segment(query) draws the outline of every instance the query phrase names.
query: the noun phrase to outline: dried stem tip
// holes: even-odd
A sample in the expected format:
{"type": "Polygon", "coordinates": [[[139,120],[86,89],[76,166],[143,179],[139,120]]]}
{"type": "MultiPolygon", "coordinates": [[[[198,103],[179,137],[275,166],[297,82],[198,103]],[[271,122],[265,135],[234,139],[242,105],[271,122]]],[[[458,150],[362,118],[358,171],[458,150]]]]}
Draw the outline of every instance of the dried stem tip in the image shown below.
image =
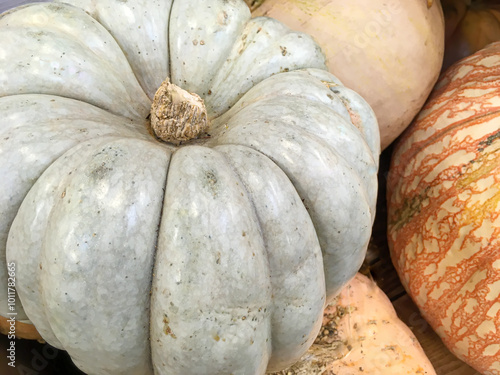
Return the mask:
{"type": "Polygon", "coordinates": [[[176,144],[196,138],[208,130],[207,113],[203,100],[196,94],[190,93],[171,83],[167,78],[156,92],[151,109],[151,128],[156,137],[164,141],[176,144]]]}

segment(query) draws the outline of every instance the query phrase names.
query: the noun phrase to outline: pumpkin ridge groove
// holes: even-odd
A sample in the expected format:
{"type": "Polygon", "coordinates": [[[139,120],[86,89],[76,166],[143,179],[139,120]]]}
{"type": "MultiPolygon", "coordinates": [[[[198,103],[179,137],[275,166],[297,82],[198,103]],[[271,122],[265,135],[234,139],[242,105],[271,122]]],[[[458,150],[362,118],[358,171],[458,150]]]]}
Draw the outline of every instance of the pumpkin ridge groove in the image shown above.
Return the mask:
{"type": "MultiPolygon", "coordinates": [[[[253,209],[256,219],[257,217],[260,232],[264,240],[265,244],[266,252],[271,251],[267,244],[265,232],[262,228],[262,223],[255,204],[253,199],[251,197],[254,195],[249,192],[251,191],[248,186],[244,179],[241,177],[241,173],[238,172],[230,158],[223,152],[221,152],[225,160],[244,187],[247,193],[253,209]]],[[[279,167],[270,157],[260,151],[250,147],[246,145],[232,144],[224,144],[224,146],[235,146],[251,150],[258,153],[277,168],[279,167]]],[[[296,265],[294,269],[287,268],[286,272],[295,273],[299,270],[308,259],[303,257],[301,263],[296,265]]],[[[300,198],[300,196],[296,189],[294,185],[290,180],[289,177],[285,174],[286,177],[297,194],[300,198]]],[[[314,255],[311,251],[307,255],[307,257],[311,257],[314,255]]],[[[310,211],[306,210],[308,217],[310,218],[309,212],[310,211]]]]}
{"type": "Polygon", "coordinates": [[[174,153],[171,152],[170,158],[165,175],[162,192],[161,204],[161,208],[156,227],[156,238],[154,242],[154,248],[155,250],[153,255],[150,273],[152,276],[150,280],[149,289],[149,313],[147,331],[148,329],[148,341],[147,345],[150,347],[149,353],[149,357],[151,365],[153,364],[153,356],[151,348],[151,344],[148,342],[151,338],[151,331],[152,329],[151,324],[153,317],[152,315],[151,300],[153,293],[155,293],[153,286],[155,275],[155,266],[157,258],[157,251],[161,225],[164,212],[164,207],[166,196],[166,186],[168,182],[168,177],[170,170],[170,162],[174,153]]]}

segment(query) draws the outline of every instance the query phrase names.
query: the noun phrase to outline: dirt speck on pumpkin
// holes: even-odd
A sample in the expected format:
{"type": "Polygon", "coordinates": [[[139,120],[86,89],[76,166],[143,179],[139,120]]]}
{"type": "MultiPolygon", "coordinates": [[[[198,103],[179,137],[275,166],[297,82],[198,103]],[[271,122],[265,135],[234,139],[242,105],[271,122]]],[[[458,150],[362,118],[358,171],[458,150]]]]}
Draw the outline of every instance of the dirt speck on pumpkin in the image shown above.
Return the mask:
{"type": "Polygon", "coordinates": [[[175,334],[172,331],[169,325],[169,319],[167,315],[165,313],[164,315],[163,322],[164,324],[163,331],[166,335],[170,335],[171,337],[175,339],[177,338],[175,334]]]}
{"type": "Polygon", "coordinates": [[[90,175],[96,179],[97,180],[103,179],[107,176],[109,172],[113,170],[113,168],[108,167],[104,161],[103,163],[99,165],[90,172],[90,175]]]}
{"type": "Polygon", "coordinates": [[[216,174],[212,171],[206,171],[204,175],[204,187],[211,192],[214,198],[217,197],[218,193],[218,186],[217,182],[218,182],[216,174]]]}

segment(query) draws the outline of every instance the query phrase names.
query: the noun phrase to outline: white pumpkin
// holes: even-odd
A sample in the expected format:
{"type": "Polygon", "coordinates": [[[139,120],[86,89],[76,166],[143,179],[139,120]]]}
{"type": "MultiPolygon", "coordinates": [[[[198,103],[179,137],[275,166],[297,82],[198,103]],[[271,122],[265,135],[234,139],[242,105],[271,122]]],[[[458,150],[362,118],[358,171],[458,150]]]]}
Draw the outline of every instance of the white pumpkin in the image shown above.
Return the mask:
{"type": "MultiPolygon", "coordinates": [[[[0,198],[0,252],[2,260],[16,266],[17,318],[32,322],[47,342],[66,351],[83,371],[93,374],[260,374],[289,366],[307,350],[319,330],[324,303],[355,275],[364,257],[374,215],[379,147],[378,127],[373,112],[363,99],[326,71],[323,54],[308,35],[292,31],[271,18],[251,18],[244,1],[72,0],[67,3],[32,4],[9,11],[0,17],[0,173],[3,189],[0,198]],[[203,98],[209,128],[196,139],[176,145],[159,142],[148,119],[155,94],[166,78],[185,90],[179,96],[193,99],[191,91],[203,98]]],[[[7,300],[6,275],[1,276],[0,299],[7,300]]],[[[9,306],[3,302],[0,313],[7,317],[9,306]]],[[[183,122],[184,113],[173,122],[183,122]]]]}

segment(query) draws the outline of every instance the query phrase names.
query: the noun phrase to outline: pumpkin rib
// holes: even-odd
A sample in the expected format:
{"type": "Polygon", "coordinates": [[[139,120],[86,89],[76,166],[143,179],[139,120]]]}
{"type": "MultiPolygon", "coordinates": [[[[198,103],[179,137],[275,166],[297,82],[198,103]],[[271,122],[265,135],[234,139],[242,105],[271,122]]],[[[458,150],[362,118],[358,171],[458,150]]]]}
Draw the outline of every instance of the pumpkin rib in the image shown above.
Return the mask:
{"type": "MultiPolygon", "coordinates": [[[[232,109],[217,119],[210,132],[218,138],[225,133],[227,124],[235,116],[245,117],[240,112],[254,116],[251,112],[265,111],[266,106],[279,105],[283,116],[290,117],[298,110],[318,110],[315,116],[316,121],[309,120],[305,122],[295,121],[294,126],[307,132],[323,144],[337,145],[350,154],[338,153],[341,158],[355,169],[366,187],[365,191],[369,201],[374,202],[376,198],[376,189],[369,189],[378,169],[378,159],[375,155],[380,149],[377,136],[371,144],[365,140],[374,133],[378,134],[377,122],[373,112],[357,94],[341,85],[335,78],[327,73],[312,69],[305,71],[300,71],[272,76],[257,85],[240,99],[232,109]],[[267,91],[268,86],[273,89],[279,83],[285,82],[289,79],[302,79],[310,74],[318,80],[318,94],[314,93],[305,95],[301,92],[287,90],[267,91]],[[287,101],[294,101],[293,110],[287,106],[287,101]],[[321,126],[322,123],[328,123],[328,126],[321,126]],[[324,92],[324,97],[317,95],[324,92]],[[353,117],[358,124],[353,124],[353,117]],[[258,95],[262,90],[264,95],[258,95]],[[368,107],[363,109],[363,103],[368,107]],[[370,136],[365,138],[367,132],[370,136]]],[[[371,211],[374,219],[375,206],[371,205],[371,211]]],[[[266,121],[272,123],[271,118],[266,121]]]]}
{"type": "MultiPolygon", "coordinates": [[[[261,112],[268,112],[272,107],[275,113],[267,117],[268,126],[273,126],[273,121],[279,121],[281,117],[290,118],[298,112],[308,109],[315,115],[303,122],[289,120],[289,125],[308,134],[325,147],[332,145],[343,148],[344,152],[337,155],[341,158],[355,170],[365,186],[365,190],[371,202],[375,196],[368,195],[374,192],[368,190],[369,178],[376,174],[376,162],[368,145],[364,140],[361,131],[328,105],[321,102],[312,101],[286,96],[274,96],[269,98],[265,98],[248,104],[238,112],[239,117],[247,116],[253,118],[255,113],[261,112]]],[[[230,116],[227,121],[232,121],[230,116]]]]}
{"type": "Polygon", "coordinates": [[[212,120],[212,131],[217,132],[223,131],[227,121],[248,106],[261,101],[279,97],[290,97],[303,99],[326,104],[337,113],[350,122],[350,116],[344,104],[338,96],[330,92],[327,84],[342,84],[334,76],[325,71],[311,68],[312,69],[298,69],[293,71],[275,74],[258,83],[246,93],[227,111],[212,120]],[[302,84],[306,84],[311,89],[307,90],[302,90],[302,84]],[[325,74],[320,77],[320,73],[325,74]]]}
{"type": "MultiPolygon", "coordinates": [[[[245,176],[235,168],[233,162],[229,156],[228,158],[229,151],[223,149],[227,148],[234,147],[249,151],[252,153],[257,154],[261,157],[265,158],[268,162],[270,164],[274,165],[277,171],[281,171],[276,163],[270,158],[259,150],[249,147],[245,145],[237,144],[226,143],[219,146],[215,146],[214,150],[215,149],[219,151],[224,155],[227,162],[233,169],[234,173],[238,176],[246,190],[248,194],[251,194],[251,190],[247,181],[245,184],[245,176]]],[[[308,252],[305,259],[301,257],[301,263],[299,263],[293,268],[287,267],[283,272],[287,274],[292,273],[296,273],[302,267],[302,263],[318,255],[313,252],[308,252]]],[[[299,200],[302,201],[295,187],[288,178],[287,174],[283,174],[286,179],[290,185],[290,189],[292,189],[297,195],[299,200]]],[[[258,211],[256,207],[256,201],[254,198],[251,202],[254,208],[254,211],[258,218],[258,215],[258,211]]],[[[262,221],[258,219],[259,225],[261,227],[261,231],[264,237],[264,230],[262,230],[262,221]]],[[[280,174],[284,172],[282,172],[276,172],[280,174]]],[[[309,217],[309,214],[306,215],[309,217]]]]}
{"type": "Polygon", "coordinates": [[[41,90],[37,92],[81,99],[120,115],[135,118],[145,119],[151,104],[139,84],[119,46],[103,27],[81,9],[68,5],[57,5],[50,3],[40,3],[25,7],[19,12],[14,12],[0,21],[0,26],[8,24],[9,28],[2,28],[4,42],[2,45],[3,55],[11,57],[3,62],[10,72],[20,71],[17,80],[5,75],[0,76],[4,89],[0,91],[0,96],[16,93],[20,93],[19,87],[25,86],[24,90],[28,90],[32,93],[36,92],[35,85],[41,90]],[[55,69],[38,61],[50,61],[49,56],[59,55],[60,61],[55,69]],[[80,39],[75,41],[77,30],[70,34],[64,30],[71,26],[81,30],[85,27],[86,32],[79,34],[80,39]],[[91,90],[90,72],[98,76],[94,82],[99,84],[99,90],[91,90]],[[39,26],[26,26],[31,14],[41,16],[32,23],[39,26]],[[35,48],[40,42],[53,48],[35,48]],[[119,100],[110,101],[109,96],[118,95],[119,100]],[[64,22],[65,28],[57,27],[59,21],[64,22]],[[91,43],[98,44],[101,50],[92,47],[91,43]],[[52,7],[65,10],[59,14],[52,7]],[[60,83],[62,78],[66,78],[64,86],[60,83]],[[120,72],[116,67],[118,63],[120,67],[120,72]],[[45,76],[38,69],[45,71],[45,76]],[[88,48],[82,49],[82,44],[88,48]],[[62,46],[67,47],[63,51],[62,46]],[[114,88],[110,85],[114,82],[114,88]]]}
{"type": "Polygon", "coordinates": [[[267,341],[269,325],[268,313],[271,293],[263,242],[248,199],[233,173],[216,150],[200,146],[186,146],[176,151],[172,158],[166,192],[155,266],[151,307],[152,315],[151,344],[155,371],[162,373],[165,367],[176,373],[194,373],[206,364],[207,356],[211,357],[213,373],[233,372],[238,368],[247,373],[260,373],[262,364],[268,362],[269,350],[259,351],[271,345],[271,340],[267,341]],[[236,313],[246,310],[246,315],[213,315],[221,309],[236,313]],[[165,324],[176,336],[165,335],[165,324]],[[195,307],[185,301],[196,301],[195,307]],[[179,195],[178,191],[193,193],[179,195]],[[165,322],[164,314],[168,315],[168,323],[165,322]],[[188,353],[184,348],[192,349],[188,353]]]}
{"type": "Polygon", "coordinates": [[[373,111],[366,101],[362,100],[361,96],[353,90],[350,89],[342,85],[330,86],[330,90],[338,96],[342,101],[347,109],[353,124],[360,132],[364,137],[372,153],[374,163],[378,169],[379,157],[381,151],[380,144],[380,134],[377,119],[373,111]]]}
{"type": "Polygon", "coordinates": [[[232,145],[216,146],[216,149],[222,153],[237,175],[248,193],[260,226],[266,249],[273,297],[271,317],[272,353],[267,369],[268,372],[275,368],[285,368],[299,358],[312,343],[319,329],[325,298],[324,278],[321,249],[316,238],[316,232],[309,215],[301,203],[301,199],[289,179],[272,160],[260,152],[246,146],[232,145]],[[274,195],[277,186],[288,192],[287,196],[295,196],[287,213],[296,220],[294,233],[285,235],[284,227],[290,225],[282,223],[283,214],[276,216],[277,212],[271,215],[269,208],[273,206],[283,206],[282,199],[274,195]],[[264,195],[256,193],[261,184],[255,184],[255,173],[247,177],[248,169],[260,171],[266,175],[273,176],[274,181],[268,189],[273,190],[264,195]],[[292,293],[299,285],[306,289],[300,297],[292,293]],[[266,173],[265,169],[271,167],[274,173],[266,173]],[[251,168],[255,159],[260,162],[251,168]],[[265,197],[263,201],[257,200],[260,195],[265,197]],[[241,152],[241,158],[234,157],[241,152]],[[250,155],[259,156],[254,159],[250,155]],[[286,362],[281,358],[289,358],[286,362]]]}
{"type": "Polygon", "coordinates": [[[378,169],[378,162],[380,151],[379,133],[377,121],[374,113],[365,100],[352,90],[347,88],[334,76],[326,71],[314,68],[300,69],[289,72],[276,74],[260,82],[251,89],[228,111],[213,120],[212,132],[220,132],[229,119],[248,106],[261,101],[290,97],[307,100],[320,104],[326,105],[329,109],[338,114],[354,126],[361,133],[360,142],[368,144],[373,154],[373,159],[378,169]],[[293,83],[310,81],[312,77],[314,81],[314,90],[300,90],[300,86],[294,86],[293,83]]]}
{"type": "Polygon", "coordinates": [[[251,16],[250,12],[244,3],[236,1],[228,1],[217,7],[213,7],[210,2],[196,3],[179,1],[175,1],[170,14],[169,37],[170,68],[171,82],[190,92],[196,93],[209,102],[211,96],[215,91],[213,87],[213,81],[215,77],[225,63],[236,44],[248,26],[251,16]],[[201,15],[185,23],[185,14],[196,14],[201,15]]]}
{"type": "Polygon", "coordinates": [[[90,0],[53,0],[54,3],[66,3],[82,9],[105,28],[120,47],[130,64],[139,84],[150,100],[153,100],[156,91],[166,77],[170,76],[169,66],[168,31],[168,22],[170,16],[172,0],[150,0],[146,1],[140,0],[115,1],[103,0],[96,1],[90,0]],[[141,29],[143,33],[148,33],[147,38],[142,38],[141,29]],[[157,32],[149,34],[149,30],[157,32]],[[155,11],[148,12],[148,8],[155,11]]]}
{"type": "Polygon", "coordinates": [[[257,149],[273,160],[288,176],[299,193],[309,211],[318,234],[322,248],[325,265],[328,298],[338,293],[339,285],[350,279],[353,275],[346,273],[333,274],[328,271],[333,264],[346,263],[344,269],[351,268],[347,264],[355,263],[355,268],[361,265],[364,254],[369,238],[360,236],[357,231],[358,227],[346,227],[346,223],[354,222],[349,218],[344,216],[356,215],[359,226],[369,228],[372,220],[371,213],[367,200],[358,198],[364,196],[362,183],[350,168],[338,161],[342,160],[337,152],[324,148],[323,144],[308,136],[301,135],[302,148],[305,152],[295,150],[291,147],[285,149],[282,156],[271,144],[273,139],[292,145],[298,138],[296,129],[281,124],[281,130],[275,122],[272,129],[268,129],[265,137],[261,136],[262,132],[257,126],[269,128],[264,119],[262,123],[253,122],[251,127],[246,127],[244,121],[239,122],[238,117],[244,115],[241,111],[230,120],[228,130],[218,138],[219,143],[236,143],[257,149]],[[348,187],[355,191],[356,201],[345,202],[344,184],[338,182],[348,178],[350,182],[348,187]],[[314,171],[317,180],[306,177],[310,172],[293,163],[293,160],[303,160],[314,171]],[[344,198],[330,201],[335,194],[344,198]],[[323,183],[330,180],[329,189],[323,183]],[[360,223],[360,214],[366,222],[360,223]],[[344,232],[340,231],[331,228],[343,228],[344,232]],[[231,125],[231,121],[238,122],[235,126],[231,125]],[[355,254],[352,259],[348,254],[355,254]],[[335,193],[334,186],[339,192],[335,193]],[[332,183],[335,178],[337,183],[332,183]],[[334,214],[334,218],[328,213],[334,214]],[[325,199],[330,196],[330,200],[325,199]]]}
{"type": "Polygon", "coordinates": [[[291,71],[307,67],[312,68],[325,69],[324,56],[311,37],[301,33],[293,31],[273,19],[260,17],[250,19],[240,37],[233,46],[231,51],[221,68],[214,77],[211,89],[211,94],[204,99],[211,118],[219,116],[231,107],[251,88],[274,74],[291,71]],[[234,73],[242,74],[246,77],[237,87],[229,86],[235,80],[234,73]]]}
{"type": "MultiPolygon", "coordinates": [[[[108,203],[98,199],[106,187],[102,186],[88,192],[79,192],[72,185],[76,178],[85,179],[95,179],[95,184],[101,184],[105,173],[112,173],[112,166],[103,165],[94,158],[93,163],[86,164],[85,153],[78,151],[87,148],[87,156],[96,152],[96,146],[105,147],[113,144],[139,144],[141,141],[121,138],[100,138],[82,144],[72,149],[49,168],[25,199],[14,222],[9,238],[7,255],[17,263],[18,290],[31,289],[30,277],[25,274],[35,268],[37,272],[33,276],[40,279],[40,298],[46,310],[40,310],[38,301],[31,301],[36,296],[28,292],[22,295],[30,298],[30,304],[24,298],[23,302],[33,322],[44,337],[54,342],[60,342],[60,347],[68,351],[79,364],[88,345],[99,348],[102,354],[98,356],[92,355],[92,366],[104,370],[113,354],[120,356],[127,350],[134,354],[128,355],[131,361],[149,351],[147,335],[141,339],[124,338],[122,343],[114,342],[111,346],[108,341],[121,336],[111,332],[120,329],[120,320],[127,319],[128,330],[121,335],[135,335],[142,331],[129,331],[137,314],[148,308],[138,301],[136,295],[142,290],[141,298],[149,297],[151,274],[147,272],[152,265],[142,270],[137,263],[149,263],[137,251],[148,247],[152,257],[154,245],[142,240],[143,232],[156,230],[156,225],[147,225],[148,221],[155,220],[155,215],[145,215],[142,221],[130,222],[135,214],[134,207],[144,206],[144,199],[139,198],[134,201],[137,206],[130,206],[130,215],[124,216],[125,227],[130,232],[141,232],[134,241],[130,240],[128,247],[137,256],[137,261],[130,256],[128,262],[134,265],[134,271],[124,275],[119,273],[113,276],[114,268],[98,266],[103,262],[112,262],[119,270],[124,258],[109,259],[120,249],[112,240],[113,232],[106,233],[104,228],[116,225],[109,215],[119,215],[112,201],[108,203]],[[121,295],[129,302],[108,306],[110,300],[97,297],[91,304],[85,297],[92,291],[101,295],[116,282],[110,293],[118,293],[128,275],[127,284],[134,283],[139,271],[138,281],[145,277],[144,285],[121,295]],[[43,232],[32,233],[24,222],[33,219],[29,211],[33,209],[45,211],[46,226],[43,232]],[[56,204],[31,207],[31,198],[39,189],[45,195],[51,195],[56,204]],[[97,212],[96,216],[105,219],[104,224],[98,225],[77,214],[79,207],[86,207],[97,212]],[[66,165],[70,172],[84,168],[92,173],[88,176],[76,173],[67,174],[66,180],[59,181],[58,165],[66,165]],[[100,310],[103,317],[113,311],[114,323],[111,327],[105,318],[92,323],[92,330],[84,323],[100,310]],[[74,213],[66,218],[66,222],[55,227],[49,224],[61,209],[70,209],[74,213]],[[30,241],[39,245],[40,255],[33,258],[22,256],[29,246],[31,257],[35,255],[30,241]],[[58,243],[58,238],[63,239],[64,247],[50,246],[51,242],[58,243]],[[65,274],[65,282],[62,286],[58,280],[60,274],[65,274]],[[55,266],[49,253],[58,258],[58,262],[55,266]],[[73,310],[73,314],[65,315],[61,313],[68,309],[73,310]],[[97,288],[86,289],[90,283],[96,283],[97,288]],[[146,346],[140,351],[138,345],[141,341],[146,346]],[[58,304],[43,302],[48,300],[57,300],[58,304]],[[82,194],[81,201],[71,196],[82,194]],[[58,187],[55,192],[51,191],[54,182],[58,187]],[[51,176],[56,180],[52,183],[46,181],[51,176]],[[90,234],[83,233],[86,227],[90,228],[90,234]],[[98,203],[94,205],[90,201],[96,197],[98,203]],[[81,259],[81,263],[73,261],[74,257],[81,259]],[[79,273],[81,269],[88,268],[87,272],[79,273]],[[77,243],[68,242],[73,237],[77,243]],[[20,238],[16,233],[25,233],[20,238]],[[29,267],[29,263],[34,263],[34,267],[29,267]],[[46,318],[38,316],[46,313],[46,318]],[[80,167],[75,167],[75,160],[80,167]],[[47,320],[44,324],[40,319],[47,320]]],[[[149,141],[142,141],[149,149],[151,154],[166,154],[167,150],[159,145],[152,149],[149,141]]],[[[136,182],[145,184],[149,190],[153,189],[147,178],[136,182]]],[[[149,165],[149,170],[160,170],[162,165],[149,165]]],[[[139,359],[133,366],[146,369],[139,359]]],[[[134,185],[130,180],[124,180],[123,184],[134,185]]],[[[143,323],[147,323],[147,318],[142,315],[143,323]]],[[[164,186],[157,181],[156,186],[164,186]]],[[[120,366],[126,366],[124,361],[120,366]]]]}
{"type": "MultiPolygon", "coordinates": [[[[5,195],[0,196],[0,253],[5,254],[8,233],[15,215],[25,196],[33,184],[55,159],[80,142],[105,135],[115,135],[119,133],[123,136],[150,139],[143,125],[124,118],[119,117],[90,104],[72,99],[40,94],[20,94],[0,98],[0,110],[4,114],[0,120],[0,132],[2,136],[0,140],[3,161],[0,165],[1,174],[10,177],[3,182],[5,195]],[[18,165],[29,161],[31,167],[27,170],[17,169],[18,165]],[[39,113],[43,110],[49,110],[48,115],[41,118],[39,113]],[[123,120],[123,127],[115,124],[123,120]],[[15,168],[13,173],[7,173],[11,168],[15,168]],[[22,142],[23,147],[18,147],[18,141],[22,142]],[[30,152],[24,152],[29,148],[30,152]]],[[[20,301],[17,309],[18,319],[22,321],[25,317],[20,301]]],[[[1,305],[0,309],[5,315],[7,306],[1,305]]],[[[0,293],[7,292],[5,288],[0,293]]]]}
{"type": "MultiPolygon", "coordinates": [[[[276,127],[280,121],[290,129],[305,131],[315,142],[323,147],[333,144],[345,146],[343,150],[350,151],[348,155],[336,152],[336,156],[341,159],[354,170],[364,187],[367,202],[374,200],[373,191],[368,189],[369,177],[375,178],[377,161],[373,159],[371,151],[368,145],[364,140],[360,130],[352,124],[339,115],[327,105],[321,102],[306,102],[298,99],[292,107],[286,106],[292,99],[278,96],[264,99],[246,105],[231,117],[225,119],[228,123],[239,122],[241,118],[247,117],[254,118],[260,112],[266,111],[266,105],[275,108],[276,113],[266,117],[264,124],[276,127]],[[310,111],[314,108],[318,112],[314,114],[325,117],[313,121],[310,117],[306,122],[293,121],[292,117],[296,112],[305,111],[307,107],[310,111]],[[326,118],[330,120],[326,126],[321,125],[326,118]],[[355,142],[361,143],[359,147],[355,142]],[[340,140],[339,133],[343,136],[340,140]]],[[[224,133],[232,131],[224,129],[217,137],[224,139],[224,133]]],[[[255,147],[251,147],[258,151],[255,147]]]]}

